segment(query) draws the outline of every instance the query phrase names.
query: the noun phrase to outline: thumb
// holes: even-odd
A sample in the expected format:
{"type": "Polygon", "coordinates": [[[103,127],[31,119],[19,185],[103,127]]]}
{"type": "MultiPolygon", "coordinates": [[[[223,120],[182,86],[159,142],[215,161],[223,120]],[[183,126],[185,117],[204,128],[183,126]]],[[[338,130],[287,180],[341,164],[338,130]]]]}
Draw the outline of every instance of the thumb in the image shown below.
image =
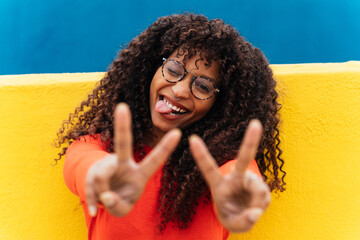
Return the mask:
{"type": "Polygon", "coordinates": [[[101,193],[99,197],[100,200],[104,205],[109,212],[113,215],[119,217],[125,216],[132,208],[131,206],[122,199],[114,192],[110,191],[106,191],[106,192],[101,193]]]}

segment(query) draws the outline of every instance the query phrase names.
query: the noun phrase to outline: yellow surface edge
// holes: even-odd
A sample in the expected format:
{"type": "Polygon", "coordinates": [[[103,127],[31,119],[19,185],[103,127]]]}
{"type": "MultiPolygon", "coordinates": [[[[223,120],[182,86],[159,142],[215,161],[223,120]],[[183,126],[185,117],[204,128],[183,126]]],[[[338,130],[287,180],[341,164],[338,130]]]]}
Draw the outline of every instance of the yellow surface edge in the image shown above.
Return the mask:
{"type": "MultiPolygon", "coordinates": [[[[271,65],[278,84],[279,100],[282,104],[281,115],[281,146],[284,152],[282,156],[285,162],[287,189],[284,193],[278,194],[274,193],[271,205],[259,222],[249,233],[231,235],[230,239],[245,239],[292,240],[315,239],[323,240],[340,239],[360,239],[360,176],[357,171],[360,167],[360,62],[352,61],[344,63],[271,65]]],[[[63,182],[62,175],[63,159],[56,166],[52,166],[59,150],[54,148],[52,144],[61,123],[92,90],[96,82],[103,77],[105,73],[65,73],[63,74],[37,74],[0,76],[0,239],[38,239],[86,239],[86,228],[81,206],[78,199],[68,191],[63,182]]]]}
{"type": "Polygon", "coordinates": [[[51,74],[36,74],[14,75],[0,75],[0,86],[17,86],[38,85],[61,84],[72,83],[76,82],[80,83],[80,82],[84,83],[91,81],[97,81],[105,76],[105,72],[93,72],[91,73],[73,73],[51,74]]]}

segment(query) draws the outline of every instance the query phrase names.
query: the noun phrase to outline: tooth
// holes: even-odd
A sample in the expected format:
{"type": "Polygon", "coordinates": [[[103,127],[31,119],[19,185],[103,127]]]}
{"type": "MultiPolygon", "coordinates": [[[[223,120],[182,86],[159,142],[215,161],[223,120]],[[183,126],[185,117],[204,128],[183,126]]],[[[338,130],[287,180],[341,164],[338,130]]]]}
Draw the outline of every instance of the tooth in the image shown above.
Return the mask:
{"type": "Polygon", "coordinates": [[[169,102],[167,98],[163,98],[163,100],[167,105],[168,106],[173,110],[181,113],[185,113],[186,111],[178,107],[174,106],[169,102]]]}

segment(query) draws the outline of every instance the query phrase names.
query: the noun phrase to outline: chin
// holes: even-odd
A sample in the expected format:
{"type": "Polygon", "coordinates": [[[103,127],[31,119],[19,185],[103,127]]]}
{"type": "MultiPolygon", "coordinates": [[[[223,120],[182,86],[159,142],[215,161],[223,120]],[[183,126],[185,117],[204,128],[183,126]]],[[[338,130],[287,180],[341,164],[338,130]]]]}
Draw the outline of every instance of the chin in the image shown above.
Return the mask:
{"type": "Polygon", "coordinates": [[[152,119],[153,126],[156,132],[164,134],[171,130],[172,129],[176,128],[178,126],[173,126],[165,122],[160,119],[158,119],[155,117],[153,118],[152,119]]]}

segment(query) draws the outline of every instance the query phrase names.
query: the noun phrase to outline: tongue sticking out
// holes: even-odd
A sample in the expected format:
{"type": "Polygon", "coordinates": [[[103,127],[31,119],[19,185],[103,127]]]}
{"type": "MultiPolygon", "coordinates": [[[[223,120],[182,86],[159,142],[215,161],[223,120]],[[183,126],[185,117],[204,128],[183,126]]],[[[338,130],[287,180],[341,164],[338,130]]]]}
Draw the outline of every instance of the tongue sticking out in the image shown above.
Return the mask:
{"type": "Polygon", "coordinates": [[[166,103],[162,100],[160,100],[156,103],[155,110],[156,111],[160,113],[171,113],[172,111],[172,109],[166,105],[166,103]]]}

